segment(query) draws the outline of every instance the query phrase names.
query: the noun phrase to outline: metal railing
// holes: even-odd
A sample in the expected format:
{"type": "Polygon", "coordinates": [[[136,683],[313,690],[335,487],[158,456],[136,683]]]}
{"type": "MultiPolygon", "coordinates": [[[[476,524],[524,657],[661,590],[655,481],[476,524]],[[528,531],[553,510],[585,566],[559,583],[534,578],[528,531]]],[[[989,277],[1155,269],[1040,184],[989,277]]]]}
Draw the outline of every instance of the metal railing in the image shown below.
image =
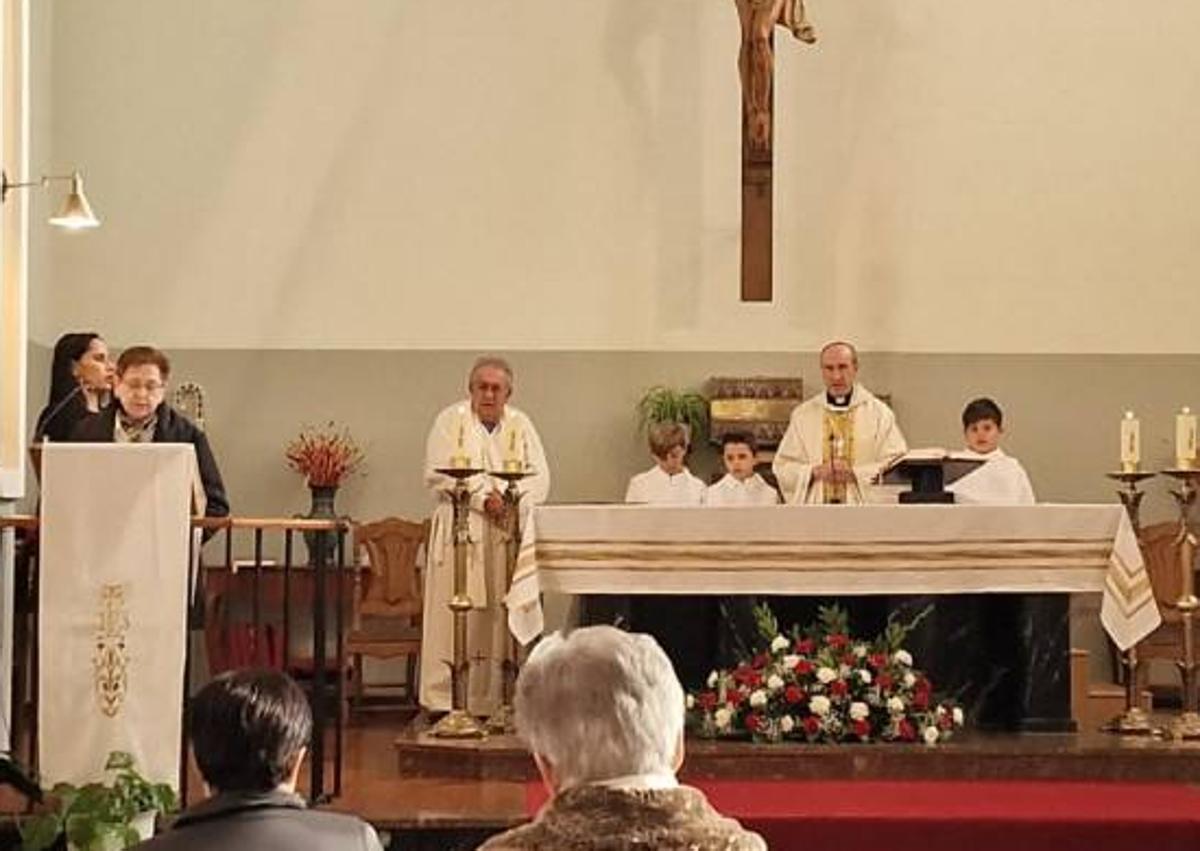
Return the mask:
{"type": "MultiPolygon", "coordinates": [[[[200,576],[189,576],[188,635],[185,655],[180,790],[186,800],[188,694],[194,660],[192,637],[203,628],[207,648],[213,635],[224,641],[239,629],[236,620],[218,624],[201,621],[229,610],[213,605],[216,596],[226,596],[222,604],[249,606],[250,619],[239,635],[249,638],[250,650],[232,661],[257,667],[277,667],[303,678],[311,664],[310,697],[314,727],[309,749],[308,797],[314,803],[341,795],[344,734],[341,712],[346,697],[343,641],[353,573],[347,576],[346,535],[352,527],[349,519],[231,518],[193,518],[193,525],[205,538],[200,576]],[[307,633],[307,622],[311,623],[311,657],[298,659],[293,652],[293,634],[307,633]],[[296,533],[303,537],[308,559],[297,563],[296,533]],[[326,757],[332,756],[332,789],[326,790],[326,757]],[[223,572],[220,588],[210,589],[216,574],[223,572]],[[332,727],[333,753],[327,751],[327,738],[332,727]],[[222,552],[222,560],[212,562],[213,550],[222,552]]],[[[14,601],[14,652],[12,724],[13,753],[22,752],[27,765],[36,766],[38,698],[38,517],[23,515],[0,516],[0,533],[15,535],[18,585],[14,601]]],[[[223,667],[224,659],[209,659],[210,666],[223,667]]],[[[198,561],[190,557],[189,572],[198,561]]]]}

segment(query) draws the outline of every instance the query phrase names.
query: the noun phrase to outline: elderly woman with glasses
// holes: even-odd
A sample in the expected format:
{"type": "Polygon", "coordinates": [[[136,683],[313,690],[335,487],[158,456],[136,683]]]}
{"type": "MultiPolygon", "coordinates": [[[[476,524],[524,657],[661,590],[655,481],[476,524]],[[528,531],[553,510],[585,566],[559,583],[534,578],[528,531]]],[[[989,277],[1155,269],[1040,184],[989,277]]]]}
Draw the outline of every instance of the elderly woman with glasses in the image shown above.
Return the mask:
{"type": "Polygon", "coordinates": [[[169,360],[163,352],[150,346],[134,346],[123,351],[117,362],[114,392],[116,402],[100,412],[80,421],[70,436],[73,442],[111,443],[189,443],[195,448],[200,475],[207,501],[206,516],[222,517],[229,515],[229,504],[219,469],[204,432],[164,401],[170,370],[169,360]]]}
{"type": "Polygon", "coordinates": [[[564,638],[556,634],[545,638],[533,651],[519,675],[515,705],[518,730],[532,752],[551,799],[533,822],[488,840],[479,851],[533,851],[538,848],[583,851],[642,848],[669,851],[766,851],[764,839],[717,813],[699,790],[678,784],[675,774],[683,758],[684,692],[665,653],[650,636],[623,632],[607,625],[577,629],[564,638]]]}

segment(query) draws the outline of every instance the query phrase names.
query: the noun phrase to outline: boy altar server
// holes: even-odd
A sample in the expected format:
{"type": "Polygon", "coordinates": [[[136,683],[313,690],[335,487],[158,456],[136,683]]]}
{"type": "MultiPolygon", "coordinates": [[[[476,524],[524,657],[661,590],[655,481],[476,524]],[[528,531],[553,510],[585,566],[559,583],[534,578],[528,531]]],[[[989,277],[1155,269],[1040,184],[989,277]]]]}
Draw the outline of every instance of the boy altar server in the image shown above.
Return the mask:
{"type": "Polygon", "coordinates": [[[755,470],[756,443],[751,435],[738,432],[730,432],[722,437],[722,456],[726,474],[722,479],[708,488],[705,503],[711,506],[743,506],[780,504],[780,495],[755,470]]]}
{"type": "Polygon", "coordinates": [[[625,497],[625,503],[643,503],[659,505],[700,505],[704,503],[706,487],[702,481],[690,473],[685,464],[688,447],[688,437],[686,429],[679,423],[662,422],[651,424],[648,430],[649,448],[657,463],[654,467],[631,478],[625,497]]]}
{"type": "Polygon", "coordinates": [[[986,462],[946,488],[955,493],[956,502],[963,504],[1029,505],[1035,504],[1034,493],[1028,475],[1018,460],[1006,454],[999,446],[1003,431],[1003,417],[1000,407],[991,398],[979,398],[970,402],[963,411],[962,420],[967,451],[963,453],[966,457],[978,458],[986,462]]]}

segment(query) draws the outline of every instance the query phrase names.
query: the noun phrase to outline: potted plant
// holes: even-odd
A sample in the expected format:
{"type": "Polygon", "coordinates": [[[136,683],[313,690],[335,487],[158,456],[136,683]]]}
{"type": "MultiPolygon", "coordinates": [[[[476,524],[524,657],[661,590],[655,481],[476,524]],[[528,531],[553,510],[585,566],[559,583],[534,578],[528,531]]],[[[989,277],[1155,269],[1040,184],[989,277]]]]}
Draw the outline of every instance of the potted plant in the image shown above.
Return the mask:
{"type": "Polygon", "coordinates": [[[651,423],[664,422],[678,422],[687,428],[689,439],[693,445],[698,445],[704,440],[707,432],[708,414],[708,401],[702,394],[689,391],[679,391],[660,385],[653,386],[642,396],[637,405],[640,421],[640,428],[644,431],[651,423]]]}
{"type": "Polygon", "coordinates": [[[334,507],[334,499],[341,484],[362,469],[366,456],[346,427],[339,427],[331,421],[320,427],[305,426],[296,437],[289,442],[284,451],[289,467],[304,476],[312,494],[311,517],[333,518],[337,516],[334,507]]]}
{"type": "Polygon", "coordinates": [[[105,771],[111,775],[111,783],[90,783],[80,787],[67,783],[56,784],[48,793],[49,807],[19,824],[24,851],[39,851],[53,845],[61,834],[65,836],[68,847],[80,851],[109,851],[131,847],[152,834],[156,814],[173,811],[178,805],[177,797],[170,785],[150,782],[138,772],[131,754],[115,750],[106,758],[105,771]]]}

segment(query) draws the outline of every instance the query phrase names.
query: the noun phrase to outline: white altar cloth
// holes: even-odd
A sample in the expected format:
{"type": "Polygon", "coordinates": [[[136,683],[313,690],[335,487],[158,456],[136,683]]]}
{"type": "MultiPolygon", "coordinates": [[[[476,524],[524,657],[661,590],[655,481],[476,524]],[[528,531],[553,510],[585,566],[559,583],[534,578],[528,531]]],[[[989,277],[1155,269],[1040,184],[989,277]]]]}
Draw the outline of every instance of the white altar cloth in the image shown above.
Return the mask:
{"type": "Polygon", "coordinates": [[[1028,506],[904,505],[731,507],[667,507],[632,505],[552,505],[535,507],[525,530],[516,573],[508,596],[510,629],[525,644],[544,629],[539,595],[546,591],[577,594],[770,594],[774,595],[1020,593],[1102,593],[1101,623],[1123,651],[1155,629],[1161,621],[1132,525],[1120,505],[1042,505],[1028,506]]]}

